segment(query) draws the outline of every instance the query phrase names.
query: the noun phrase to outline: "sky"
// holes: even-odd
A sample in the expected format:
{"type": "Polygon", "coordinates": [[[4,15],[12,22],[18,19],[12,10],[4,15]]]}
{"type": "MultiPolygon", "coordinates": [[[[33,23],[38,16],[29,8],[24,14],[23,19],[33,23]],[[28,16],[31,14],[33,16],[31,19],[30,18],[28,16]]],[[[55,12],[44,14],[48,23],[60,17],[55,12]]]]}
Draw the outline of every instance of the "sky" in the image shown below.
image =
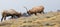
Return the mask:
{"type": "MultiPolygon", "coordinates": [[[[26,12],[26,9],[22,7],[24,7],[24,6],[28,8],[28,10],[36,6],[38,6],[43,5],[45,8],[44,12],[55,11],[59,9],[60,9],[60,0],[0,0],[0,12],[4,10],[6,10],[13,9],[19,12],[23,12],[22,13],[26,12]]],[[[1,12],[0,15],[1,17],[1,12]]]]}

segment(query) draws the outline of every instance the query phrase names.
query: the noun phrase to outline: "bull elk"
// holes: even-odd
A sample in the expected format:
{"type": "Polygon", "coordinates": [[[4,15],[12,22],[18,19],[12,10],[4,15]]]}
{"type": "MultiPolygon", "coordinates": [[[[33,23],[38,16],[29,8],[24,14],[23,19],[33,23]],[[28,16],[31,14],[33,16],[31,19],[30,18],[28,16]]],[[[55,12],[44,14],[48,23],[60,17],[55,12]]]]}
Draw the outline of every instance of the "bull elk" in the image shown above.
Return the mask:
{"type": "Polygon", "coordinates": [[[44,13],[44,6],[40,5],[42,6],[37,6],[32,8],[32,9],[28,11],[27,9],[28,8],[24,7],[27,11],[27,12],[29,15],[33,14],[37,15],[37,13],[44,13]]]}
{"type": "Polygon", "coordinates": [[[19,13],[12,9],[8,10],[4,10],[2,13],[2,16],[1,21],[1,23],[3,19],[6,20],[6,17],[11,16],[13,18],[15,16],[20,17],[21,15],[21,13],[19,13]]]}

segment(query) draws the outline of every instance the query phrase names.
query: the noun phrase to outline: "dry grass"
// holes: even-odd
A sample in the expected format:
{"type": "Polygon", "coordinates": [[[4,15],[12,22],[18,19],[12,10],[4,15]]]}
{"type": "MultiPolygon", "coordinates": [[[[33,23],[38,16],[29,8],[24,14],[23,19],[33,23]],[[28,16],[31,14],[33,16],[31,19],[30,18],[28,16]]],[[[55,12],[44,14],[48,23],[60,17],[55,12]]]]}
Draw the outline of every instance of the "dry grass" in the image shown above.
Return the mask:
{"type": "Polygon", "coordinates": [[[60,13],[58,12],[50,12],[46,14],[41,14],[43,15],[40,14],[36,16],[34,15],[27,17],[22,17],[17,19],[13,19],[7,20],[3,22],[0,23],[0,27],[60,27],[60,13]]]}

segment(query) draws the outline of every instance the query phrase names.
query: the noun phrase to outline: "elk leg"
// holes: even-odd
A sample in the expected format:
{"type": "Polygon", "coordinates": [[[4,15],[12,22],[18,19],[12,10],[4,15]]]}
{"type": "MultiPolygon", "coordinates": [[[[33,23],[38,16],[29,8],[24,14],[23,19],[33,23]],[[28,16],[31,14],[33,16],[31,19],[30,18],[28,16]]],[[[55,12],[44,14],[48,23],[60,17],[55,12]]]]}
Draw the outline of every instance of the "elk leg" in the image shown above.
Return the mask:
{"type": "Polygon", "coordinates": [[[40,14],[42,13],[40,12],[39,12],[40,14]]]}
{"type": "Polygon", "coordinates": [[[43,13],[44,15],[44,12],[43,13]]]}
{"type": "Polygon", "coordinates": [[[44,14],[43,10],[41,13],[44,14]]]}
{"type": "Polygon", "coordinates": [[[27,14],[30,16],[32,13],[27,14]]]}
{"type": "Polygon", "coordinates": [[[37,13],[34,14],[37,15],[37,13]]]}
{"type": "Polygon", "coordinates": [[[6,16],[5,15],[4,20],[6,20],[6,16]]]}
{"type": "Polygon", "coordinates": [[[44,14],[44,11],[42,11],[40,12],[44,14]]]}
{"type": "Polygon", "coordinates": [[[2,16],[1,21],[2,23],[3,18],[2,16]]]}
{"type": "Polygon", "coordinates": [[[20,17],[20,15],[17,15],[17,17],[20,17]]]}
{"type": "Polygon", "coordinates": [[[12,15],[12,20],[14,18],[12,15]]]}

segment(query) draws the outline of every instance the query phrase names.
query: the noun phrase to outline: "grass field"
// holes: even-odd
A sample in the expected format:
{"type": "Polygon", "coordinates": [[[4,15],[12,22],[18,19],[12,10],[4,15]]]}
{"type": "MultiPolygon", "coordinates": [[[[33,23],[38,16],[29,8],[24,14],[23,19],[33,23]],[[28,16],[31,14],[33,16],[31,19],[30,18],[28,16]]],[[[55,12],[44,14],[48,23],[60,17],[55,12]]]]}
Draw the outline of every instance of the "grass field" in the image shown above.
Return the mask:
{"type": "Polygon", "coordinates": [[[0,27],[60,27],[60,12],[49,12],[45,14],[38,14],[37,16],[33,15],[32,15],[28,17],[21,17],[17,19],[12,19],[4,21],[0,23],[0,27]]]}

